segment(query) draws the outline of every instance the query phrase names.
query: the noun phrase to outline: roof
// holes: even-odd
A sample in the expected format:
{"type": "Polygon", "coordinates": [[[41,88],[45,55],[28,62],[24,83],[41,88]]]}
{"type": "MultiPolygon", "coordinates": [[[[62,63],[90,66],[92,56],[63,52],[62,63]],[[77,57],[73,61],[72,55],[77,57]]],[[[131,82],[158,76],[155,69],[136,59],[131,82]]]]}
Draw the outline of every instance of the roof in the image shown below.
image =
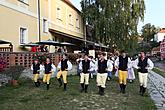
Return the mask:
{"type": "Polygon", "coordinates": [[[165,28],[163,28],[158,32],[161,33],[165,33],[165,28]]]}
{"type": "Polygon", "coordinates": [[[156,47],[155,47],[151,50],[154,51],[160,51],[160,46],[156,47]]]}
{"type": "Polygon", "coordinates": [[[10,44],[12,43],[4,40],[0,40],[0,44],[10,44]]]}
{"type": "Polygon", "coordinates": [[[79,13],[81,13],[80,10],[79,10],[72,4],[70,0],[61,0],[63,1],[67,4],[72,8],[78,12],[79,13]]]}

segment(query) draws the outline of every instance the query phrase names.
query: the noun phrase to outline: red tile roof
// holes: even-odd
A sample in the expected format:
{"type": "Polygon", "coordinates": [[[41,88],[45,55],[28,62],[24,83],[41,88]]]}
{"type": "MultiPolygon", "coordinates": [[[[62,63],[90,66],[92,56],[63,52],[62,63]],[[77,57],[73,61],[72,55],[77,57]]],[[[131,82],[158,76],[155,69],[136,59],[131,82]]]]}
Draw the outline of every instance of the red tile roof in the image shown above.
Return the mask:
{"type": "Polygon", "coordinates": [[[160,51],[160,46],[153,48],[152,51],[160,51]]]}
{"type": "Polygon", "coordinates": [[[164,28],[160,30],[159,33],[165,33],[165,29],[164,28]]]}

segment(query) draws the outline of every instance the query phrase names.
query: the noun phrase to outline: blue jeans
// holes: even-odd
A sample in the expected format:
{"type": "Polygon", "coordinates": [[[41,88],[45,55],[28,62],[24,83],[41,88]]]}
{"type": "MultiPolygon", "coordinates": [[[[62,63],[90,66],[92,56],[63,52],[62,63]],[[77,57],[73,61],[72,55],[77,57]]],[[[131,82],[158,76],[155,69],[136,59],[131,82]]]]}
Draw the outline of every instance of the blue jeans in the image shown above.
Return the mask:
{"type": "Polygon", "coordinates": [[[112,72],[110,71],[108,71],[108,77],[111,78],[112,78],[112,72]]]}

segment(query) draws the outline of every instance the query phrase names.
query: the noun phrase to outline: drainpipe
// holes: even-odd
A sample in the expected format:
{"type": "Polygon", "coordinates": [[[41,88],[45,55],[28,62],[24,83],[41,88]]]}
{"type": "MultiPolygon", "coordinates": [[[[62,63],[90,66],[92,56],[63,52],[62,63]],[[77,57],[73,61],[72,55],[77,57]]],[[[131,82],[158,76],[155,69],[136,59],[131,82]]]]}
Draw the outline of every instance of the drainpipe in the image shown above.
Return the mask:
{"type": "Polygon", "coordinates": [[[40,15],[40,0],[38,0],[38,31],[39,37],[38,35],[39,39],[39,43],[41,40],[41,30],[40,27],[41,29],[40,20],[41,16],[40,15]]]}

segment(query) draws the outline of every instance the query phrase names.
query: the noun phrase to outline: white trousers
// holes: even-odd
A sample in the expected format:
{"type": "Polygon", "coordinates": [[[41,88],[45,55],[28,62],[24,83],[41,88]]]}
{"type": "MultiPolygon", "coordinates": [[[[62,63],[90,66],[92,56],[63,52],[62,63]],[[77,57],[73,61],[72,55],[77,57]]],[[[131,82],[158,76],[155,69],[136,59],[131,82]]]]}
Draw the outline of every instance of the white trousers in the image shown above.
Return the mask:
{"type": "Polygon", "coordinates": [[[85,83],[85,85],[88,85],[89,83],[89,73],[83,74],[85,73],[80,73],[80,83],[85,83]]]}
{"type": "Polygon", "coordinates": [[[144,73],[138,72],[139,78],[139,82],[141,87],[142,86],[146,88],[147,86],[148,73],[144,73]]]}
{"type": "Polygon", "coordinates": [[[104,88],[107,86],[105,86],[107,78],[107,73],[100,73],[102,74],[98,73],[97,74],[97,79],[96,77],[97,82],[97,86],[100,86],[104,88]]]}

